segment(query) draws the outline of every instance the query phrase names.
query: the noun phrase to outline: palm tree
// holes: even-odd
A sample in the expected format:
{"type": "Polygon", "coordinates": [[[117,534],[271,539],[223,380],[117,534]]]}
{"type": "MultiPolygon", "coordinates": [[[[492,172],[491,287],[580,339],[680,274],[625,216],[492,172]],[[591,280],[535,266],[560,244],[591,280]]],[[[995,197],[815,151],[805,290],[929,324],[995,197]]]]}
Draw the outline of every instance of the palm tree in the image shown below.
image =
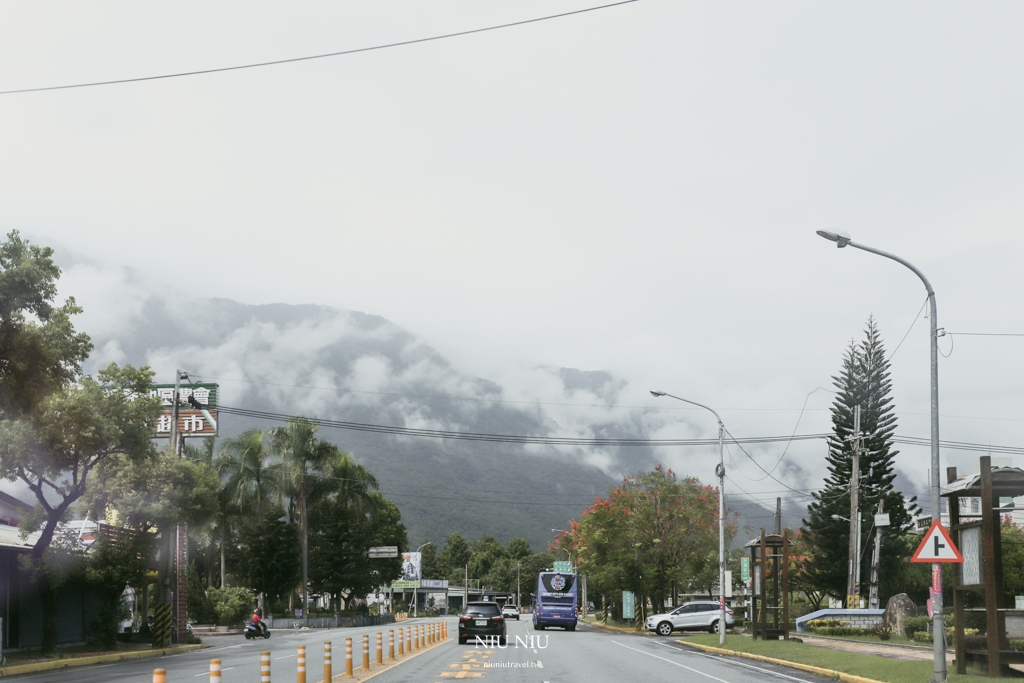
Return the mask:
{"type": "Polygon", "coordinates": [[[235,438],[224,441],[215,465],[222,482],[222,493],[218,518],[221,540],[221,587],[226,586],[226,565],[225,542],[230,537],[232,522],[237,517],[248,516],[261,518],[270,510],[279,494],[279,465],[272,463],[272,454],[262,430],[253,428],[235,438]]]}
{"type": "Polygon", "coordinates": [[[273,429],[273,452],[281,458],[280,469],[277,474],[280,491],[289,497],[289,513],[298,517],[301,537],[303,618],[308,621],[308,505],[339,490],[339,474],[346,458],[351,459],[347,454],[342,454],[335,445],[315,438],[319,424],[302,418],[289,420],[288,427],[273,429]]]}

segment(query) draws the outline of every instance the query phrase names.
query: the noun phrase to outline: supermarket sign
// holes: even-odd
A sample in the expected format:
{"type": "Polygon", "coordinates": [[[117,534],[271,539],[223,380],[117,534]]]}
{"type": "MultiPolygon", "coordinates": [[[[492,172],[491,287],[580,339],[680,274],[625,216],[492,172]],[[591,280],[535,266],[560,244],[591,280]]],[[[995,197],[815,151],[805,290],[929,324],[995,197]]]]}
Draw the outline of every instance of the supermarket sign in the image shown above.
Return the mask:
{"type": "MultiPolygon", "coordinates": [[[[177,430],[178,434],[185,437],[215,437],[218,432],[218,413],[217,409],[219,389],[218,384],[203,383],[180,386],[179,391],[178,421],[177,430]],[[190,396],[194,402],[189,402],[190,396]]],[[[149,395],[159,398],[163,407],[156,424],[155,432],[157,437],[169,437],[173,420],[173,406],[174,384],[153,384],[149,395]]]]}

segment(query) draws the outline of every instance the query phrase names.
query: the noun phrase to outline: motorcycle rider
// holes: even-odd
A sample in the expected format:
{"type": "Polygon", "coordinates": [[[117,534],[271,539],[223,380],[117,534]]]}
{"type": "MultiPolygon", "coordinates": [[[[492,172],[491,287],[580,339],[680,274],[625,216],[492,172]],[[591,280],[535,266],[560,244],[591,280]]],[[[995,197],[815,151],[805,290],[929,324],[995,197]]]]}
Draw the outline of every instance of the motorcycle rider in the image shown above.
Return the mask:
{"type": "Polygon", "coordinates": [[[258,607],[253,612],[252,620],[253,624],[261,631],[261,635],[265,635],[267,630],[266,624],[261,618],[261,613],[258,607]]]}

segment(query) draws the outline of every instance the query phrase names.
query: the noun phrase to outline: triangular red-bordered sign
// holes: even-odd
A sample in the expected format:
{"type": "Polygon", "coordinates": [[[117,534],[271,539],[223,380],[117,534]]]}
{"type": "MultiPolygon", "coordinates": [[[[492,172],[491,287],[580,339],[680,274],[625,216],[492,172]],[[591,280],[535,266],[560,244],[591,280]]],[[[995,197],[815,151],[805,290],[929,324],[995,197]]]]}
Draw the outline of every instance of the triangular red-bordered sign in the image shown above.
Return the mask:
{"type": "Polygon", "coordinates": [[[939,519],[935,519],[911,559],[912,562],[927,563],[963,563],[963,557],[952,540],[948,532],[942,525],[939,519]]]}

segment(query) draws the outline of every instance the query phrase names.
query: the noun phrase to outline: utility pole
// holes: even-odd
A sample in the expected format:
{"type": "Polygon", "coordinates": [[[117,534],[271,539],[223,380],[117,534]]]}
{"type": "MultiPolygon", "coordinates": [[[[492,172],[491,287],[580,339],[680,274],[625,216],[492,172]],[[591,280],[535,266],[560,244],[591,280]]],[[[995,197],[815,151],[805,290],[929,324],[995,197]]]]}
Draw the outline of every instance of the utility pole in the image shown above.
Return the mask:
{"type": "Polygon", "coordinates": [[[781,535],[782,531],[781,514],[781,497],[777,497],[777,501],[775,517],[775,534],[781,535]]]}
{"type": "Polygon", "coordinates": [[[469,598],[468,589],[469,591],[468,582],[468,562],[465,566],[464,601],[464,611],[469,602],[469,598]]]}
{"type": "Polygon", "coordinates": [[[859,497],[859,471],[861,444],[861,406],[857,405],[854,409],[854,433],[852,439],[852,451],[851,500],[849,546],[849,565],[847,599],[847,609],[858,609],[860,605],[859,590],[859,560],[860,550],[859,546],[860,532],[859,497]]]}
{"type": "MultiPolygon", "coordinates": [[[[880,550],[882,535],[884,527],[875,522],[876,534],[870,575],[869,606],[870,609],[879,609],[879,596],[880,550]]],[[[879,501],[877,515],[880,516],[884,513],[884,499],[879,501]]]]}
{"type": "Polygon", "coordinates": [[[517,602],[517,608],[521,610],[522,601],[521,598],[521,582],[520,577],[521,563],[517,562],[517,602]]]}

